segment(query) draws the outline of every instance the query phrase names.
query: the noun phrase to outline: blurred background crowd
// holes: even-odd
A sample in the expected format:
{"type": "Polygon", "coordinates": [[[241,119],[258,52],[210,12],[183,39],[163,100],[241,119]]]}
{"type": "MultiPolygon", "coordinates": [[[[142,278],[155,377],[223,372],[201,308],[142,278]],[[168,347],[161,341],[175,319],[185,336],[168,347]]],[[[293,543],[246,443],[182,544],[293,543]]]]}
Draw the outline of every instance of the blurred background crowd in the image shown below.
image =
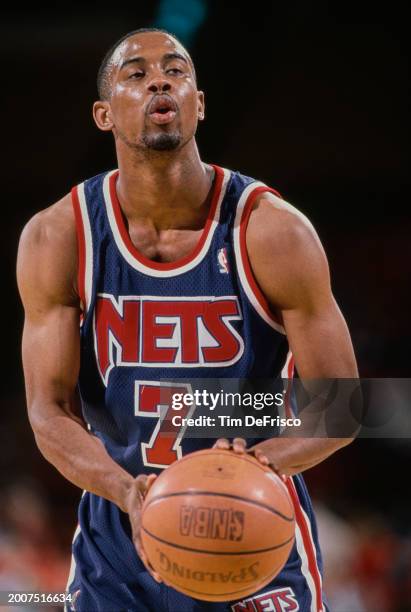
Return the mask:
{"type": "MultiPolygon", "coordinates": [[[[396,2],[379,8],[377,4],[254,0],[249,9],[215,0],[165,0],[94,8],[72,4],[60,6],[58,13],[37,8],[24,13],[10,6],[0,26],[3,63],[3,230],[0,244],[5,292],[3,303],[3,374],[0,384],[0,590],[64,591],[70,560],[70,543],[76,524],[76,508],[80,493],[40,457],[27,422],[20,358],[22,311],[16,290],[14,269],[18,237],[26,221],[38,210],[57,200],[76,183],[116,165],[111,137],[98,131],[92,123],[91,106],[96,96],[95,77],[102,55],[121,35],[137,27],[156,26],[175,31],[193,55],[201,88],[206,92],[206,120],[197,137],[203,159],[243,172],[266,182],[308,215],[317,229],[329,257],[335,295],[349,324],[362,377],[409,377],[410,313],[409,273],[411,222],[409,211],[409,68],[407,51],[408,23],[396,2]]],[[[325,585],[333,612],[411,612],[411,508],[408,472],[411,456],[409,440],[359,440],[307,473],[306,478],[315,503],[325,562],[325,585]]]]}

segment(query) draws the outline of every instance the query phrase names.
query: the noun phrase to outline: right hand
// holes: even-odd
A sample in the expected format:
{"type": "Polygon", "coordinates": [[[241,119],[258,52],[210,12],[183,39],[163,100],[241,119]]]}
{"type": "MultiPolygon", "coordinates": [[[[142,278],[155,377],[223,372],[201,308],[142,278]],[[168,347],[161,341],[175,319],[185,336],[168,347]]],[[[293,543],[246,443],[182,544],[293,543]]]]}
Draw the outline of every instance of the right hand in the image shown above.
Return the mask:
{"type": "Polygon", "coordinates": [[[132,539],[138,554],[141,560],[152,577],[158,582],[162,582],[160,575],[152,568],[143,547],[141,537],[141,509],[146,495],[157,476],[154,474],[147,475],[143,474],[136,477],[133,481],[126,495],[123,506],[124,511],[129,515],[132,531],[132,539]]]}

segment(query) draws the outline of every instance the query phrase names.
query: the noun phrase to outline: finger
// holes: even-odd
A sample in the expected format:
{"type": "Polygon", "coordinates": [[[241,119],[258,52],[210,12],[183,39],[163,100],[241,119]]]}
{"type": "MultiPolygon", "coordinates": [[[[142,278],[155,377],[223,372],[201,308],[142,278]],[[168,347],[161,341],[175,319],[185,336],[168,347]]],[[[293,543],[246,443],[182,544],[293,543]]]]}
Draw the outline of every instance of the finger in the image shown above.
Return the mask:
{"type": "Polygon", "coordinates": [[[154,569],[151,565],[146,554],[141,544],[139,548],[138,546],[137,548],[140,558],[147,570],[156,582],[161,583],[162,581],[161,577],[154,569]]]}
{"type": "Polygon", "coordinates": [[[255,449],[254,454],[255,458],[263,465],[268,466],[269,464],[269,460],[267,456],[265,455],[263,451],[259,449],[255,449]]]}
{"type": "Polygon", "coordinates": [[[288,479],[288,477],[286,474],[282,473],[276,468],[273,467],[271,463],[269,466],[274,473],[282,480],[282,482],[286,484],[288,479]]]}
{"type": "Polygon", "coordinates": [[[217,440],[214,445],[213,448],[228,450],[230,449],[230,442],[227,440],[229,439],[221,438],[217,440]]]}
{"type": "Polygon", "coordinates": [[[247,448],[246,447],[246,441],[242,438],[234,438],[233,443],[233,450],[237,453],[241,454],[246,452],[247,448]]]}
{"type": "Polygon", "coordinates": [[[146,484],[146,489],[145,493],[146,495],[154,482],[156,480],[157,476],[156,474],[151,474],[147,477],[146,484]]]}
{"type": "Polygon", "coordinates": [[[143,474],[141,475],[140,475],[136,478],[137,488],[139,492],[143,498],[145,497],[149,489],[152,485],[157,476],[156,474],[152,474],[148,475],[143,474]]]}
{"type": "Polygon", "coordinates": [[[135,478],[136,488],[139,494],[144,494],[146,490],[148,476],[146,474],[142,474],[138,476],[135,478]]]}
{"type": "Polygon", "coordinates": [[[135,541],[136,548],[139,556],[146,569],[156,582],[161,583],[162,581],[161,577],[160,576],[152,567],[143,548],[138,546],[136,542],[135,541]]]}
{"type": "Polygon", "coordinates": [[[149,570],[150,573],[153,578],[157,583],[161,583],[163,582],[161,577],[158,573],[153,570],[151,571],[149,570]]]}
{"type": "Polygon", "coordinates": [[[279,467],[275,464],[273,462],[269,462],[269,466],[273,472],[275,472],[279,477],[285,481],[286,478],[282,472],[281,474],[279,467]]]}
{"type": "Polygon", "coordinates": [[[144,549],[141,537],[141,532],[139,528],[135,533],[139,534],[134,536],[133,541],[139,557],[142,562],[152,577],[158,582],[162,582],[160,575],[155,571],[150,562],[144,549]]]}
{"type": "Polygon", "coordinates": [[[134,511],[141,508],[144,498],[143,493],[145,485],[137,478],[134,482],[130,490],[128,495],[127,506],[127,512],[129,513],[131,512],[134,516],[134,511]]]}

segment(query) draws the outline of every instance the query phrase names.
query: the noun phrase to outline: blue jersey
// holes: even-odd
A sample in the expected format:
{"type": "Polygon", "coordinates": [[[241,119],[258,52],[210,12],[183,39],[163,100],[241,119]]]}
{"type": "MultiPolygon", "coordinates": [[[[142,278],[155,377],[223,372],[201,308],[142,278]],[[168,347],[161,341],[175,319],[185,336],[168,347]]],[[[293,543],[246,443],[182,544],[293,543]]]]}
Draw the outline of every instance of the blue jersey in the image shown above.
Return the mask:
{"type": "MultiPolygon", "coordinates": [[[[207,221],[195,249],[188,255],[171,263],[155,262],[142,255],[132,243],[116,193],[117,169],[90,179],[71,190],[79,244],[79,266],[78,285],[82,304],[80,390],[84,417],[91,432],[100,438],[111,457],[132,475],[161,470],[188,452],[211,446],[213,440],[185,438],[183,429],[176,428],[163,435],[171,394],[189,389],[189,380],[204,378],[291,378],[293,365],[284,329],[271,313],[265,298],[254,280],[248,259],[245,238],[247,224],[255,199],[261,192],[273,190],[249,177],[215,166],[213,192],[207,221]]],[[[79,525],[73,543],[73,559],[68,589],[74,596],[73,610],[183,611],[200,610],[313,610],[317,612],[324,609],[321,580],[321,560],[312,508],[301,477],[288,478],[287,486],[294,504],[296,519],[296,542],[286,566],[273,582],[253,597],[224,604],[203,602],[189,598],[152,580],[139,559],[132,543],[128,518],[113,503],[87,492],[82,495],[79,511],[79,525]]]]}

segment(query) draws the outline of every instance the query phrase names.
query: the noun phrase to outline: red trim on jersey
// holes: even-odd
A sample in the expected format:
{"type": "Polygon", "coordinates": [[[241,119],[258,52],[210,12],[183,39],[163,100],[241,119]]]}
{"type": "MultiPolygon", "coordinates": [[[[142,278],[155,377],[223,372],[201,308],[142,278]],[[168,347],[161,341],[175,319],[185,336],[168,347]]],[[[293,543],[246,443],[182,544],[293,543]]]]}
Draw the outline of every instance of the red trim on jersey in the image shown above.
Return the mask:
{"type": "Polygon", "coordinates": [[[294,370],[294,359],[293,355],[291,355],[288,366],[288,378],[291,379],[293,378],[294,370]]]}
{"type": "Polygon", "coordinates": [[[86,309],[85,288],[85,267],[86,259],[85,238],[85,234],[77,186],[76,186],[71,189],[72,203],[74,212],[78,246],[78,269],[77,280],[79,296],[84,310],[86,309]]]}
{"type": "Polygon", "coordinates": [[[255,297],[269,318],[271,318],[278,326],[283,324],[274,316],[269,307],[267,300],[258,285],[254,277],[249,260],[246,243],[246,231],[253,206],[258,195],[265,192],[269,192],[281,198],[281,195],[275,190],[265,186],[261,186],[254,189],[248,197],[243,210],[240,224],[239,235],[240,251],[245,273],[249,284],[253,292],[255,297]]]}
{"type": "Polygon", "coordinates": [[[140,253],[132,242],[126,228],[124,218],[117,195],[116,184],[119,172],[115,172],[109,179],[109,184],[110,194],[117,226],[124,244],[132,256],[145,266],[158,270],[175,270],[191,262],[200,252],[204,245],[214,219],[224,177],[224,172],[220,167],[213,165],[215,172],[215,176],[211,203],[206,223],[201,236],[194,250],[186,256],[172,262],[156,262],[146,257],[140,253]]]}
{"type": "MultiPolygon", "coordinates": [[[[314,545],[306,520],[303,514],[301,504],[293,481],[290,476],[285,482],[292,501],[295,513],[296,522],[300,530],[308,562],[308,568],[313,580],[316,593],[317,605],[316,612],[323,612],[321,578],[317,563],[314,545]]],[[[290,402],[290,396],[292,388],[292,384],[294,373],[294,367],[295,363],[293,355],[291,354],[287,369],[287,387],[285,400],[287,416],[294,417],[290,402]]]]}
{"type": "Polygon", "coordinates": [[[323,612],[324,608],[322,602],[322,597],[321,578],[316,559],[316,555],[313,542],[304,516],[301,507],[300,501],[294,484],[291,478],[287,478],[286,485],[292,500],[294,508],[296,521],[301,532],[304,548],[307,555],[308,563],[308,568],[313,580],[316,593],[317,603],[316,612],[323,612]]]}

